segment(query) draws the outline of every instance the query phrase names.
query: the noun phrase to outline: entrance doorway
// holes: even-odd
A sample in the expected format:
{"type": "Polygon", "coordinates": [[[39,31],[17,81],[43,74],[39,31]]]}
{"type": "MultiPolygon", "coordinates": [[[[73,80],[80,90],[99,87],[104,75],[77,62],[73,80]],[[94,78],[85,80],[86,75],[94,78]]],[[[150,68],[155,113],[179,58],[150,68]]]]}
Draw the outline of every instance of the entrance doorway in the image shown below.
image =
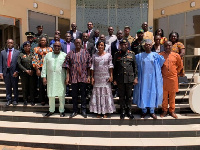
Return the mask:
{"type": "Polygon", "coordinates": [[[20,21],[17,19],[13,20],[15,21],[13,25],[7,24],[3,24],[6,22],[0,21],[0,51],[4,49],[5,49],[6,45],[7,38],[8,39],[13,39],[14,41],[14,48],[19,49],[20,45],[20,21]]]}

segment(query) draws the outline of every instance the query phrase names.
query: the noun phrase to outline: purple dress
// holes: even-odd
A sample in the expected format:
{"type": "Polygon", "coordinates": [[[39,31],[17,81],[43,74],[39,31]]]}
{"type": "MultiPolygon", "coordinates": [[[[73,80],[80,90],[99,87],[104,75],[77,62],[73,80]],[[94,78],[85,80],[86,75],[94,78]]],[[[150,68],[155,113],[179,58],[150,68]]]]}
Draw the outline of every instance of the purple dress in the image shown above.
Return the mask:
{"type": "Polygon", "coordinates": [[[90,99],[89,108],[90,108],[90,112],[93,112],[99,114],[114,113],[112,112],[116,111],[115,106],[113,100],[111,85],[111,83],[107,81],[110,76],[109,73],[109,69],[114,67],[113,66],[112,61],[112,57],[110,53],[106,53],[105,55],[101,56],[100,57],[97,53],[92,56],[92,63],[91,70],[94,70],[94,78],[95,82],[93,88],[92,95],[90,99]]]}

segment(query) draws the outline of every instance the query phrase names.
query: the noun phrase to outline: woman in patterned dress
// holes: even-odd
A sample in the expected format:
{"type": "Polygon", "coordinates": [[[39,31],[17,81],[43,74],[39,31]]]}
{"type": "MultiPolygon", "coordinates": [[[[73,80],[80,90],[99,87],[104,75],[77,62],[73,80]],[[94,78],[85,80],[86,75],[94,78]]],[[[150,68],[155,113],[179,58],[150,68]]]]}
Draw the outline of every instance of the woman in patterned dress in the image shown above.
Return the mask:
{"type": "Polygon", "coordinates": [[[107,53],[104,51],[105,47],[105,42],[103,41],[99,41],[97,44],[98,50],[99,51],[92,56],[91,76],[91,80],[93,87],[92,95],[90,101],[89,105],[90,111],[98,114],[97,117],[99,118],[103,117],[105,118],[107,117],[107,113],[112,113],[116,110],[115,107],[113,100],[111,85],[111,83],[113,80],[113,72],[112,55],[109,53],[107,53]]]}
{"type": "MultiPolygon", "coordinates": [[[[183,58],[185,54],[185,47],[183,43],[179,42],[179,34],[176,32],[171,32],[169,36],[169,39],[172,43],[172,52],[178,53],[181,57],[181,58],[183,62],[183,58]]],[[[185,76],[184,71],[184,69],[182,69],[179,74],[179,76],[185,76]]]]}
{"type": "Polygon", "coordinates": [[[155,31],[155,36],[158,35],[162,36],[161,37],[160,44],[162,45],[168,40],[165,36],[164,38],[164,33],[163,29],[160,28],[155,31]]]}

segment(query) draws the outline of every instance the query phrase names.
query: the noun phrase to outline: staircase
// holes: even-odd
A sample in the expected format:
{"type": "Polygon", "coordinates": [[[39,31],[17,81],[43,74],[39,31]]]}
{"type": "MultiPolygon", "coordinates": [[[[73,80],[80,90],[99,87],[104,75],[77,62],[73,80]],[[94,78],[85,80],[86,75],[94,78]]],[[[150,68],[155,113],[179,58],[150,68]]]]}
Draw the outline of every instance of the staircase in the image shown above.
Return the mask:
{"type": "MultiPolygon", "coordinates": [[[[21,102],[15,107],[11,106],[5,108],[5,86],[2,80],[0,82],[0,145],[23,146],[27,147],[55,149],[72,150],[124,150],[122,149],[131,150],[181,150],[185,149],[192,150],[200,150],[200,115],[193,113],[189,106],[188,95],[182,99],[183,96],[187,88],[188,84],[179,84],[179,92],[176,97],[176,111],[179,118],[176,120],[169,116],[161,119],[158,114],[158,120],[153,120],[148,116],[144,119],[140,119],[140,109],[133,105],[134,114],[136,119],[130,120],[127,117],[124,121],[119,119],[119,114],[115,113],[105,119],[97,119],[94,114],[89,114],[87,119],[85,119],[79,115],[72,119],[69,119],[70,110],[72,110],[72,102],[71,97],[66,97],[66,116],[62,119],[57,112],[49,118],[43,117],[48,109],[48,105],[42,106],[38,103],[34,106],[29,105],[25,107],[23,106],[21,90],[21,83],[19,83],[20,98],[21,102]]],[[[119,109],[118,98],[115,98],[115,105],[119,109]]],[[[156,109],[156,113],[161,113],[161,108],[156,109]]],[[[193,83],[190,88],[195,84],[193,83]]],[[[57,108],[58,106],[58,100],[57,102],[57,108]]]]}

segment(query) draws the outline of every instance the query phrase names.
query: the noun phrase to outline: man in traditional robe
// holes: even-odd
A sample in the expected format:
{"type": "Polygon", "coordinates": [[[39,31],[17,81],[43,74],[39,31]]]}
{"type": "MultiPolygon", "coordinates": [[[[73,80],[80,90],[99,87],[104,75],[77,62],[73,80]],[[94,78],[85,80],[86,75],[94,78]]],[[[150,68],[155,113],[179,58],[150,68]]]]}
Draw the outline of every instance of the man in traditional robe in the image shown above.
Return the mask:
{"type": "Polygon", "coordinates": [[[164,43],[164,47],[165,51],[160,53],[165,59],[165,61],[162,68],[163,82],[163,98],[162,109],[163,111],[161,115],[159,116],[164,117],[167,115],[168,107],[168,102],[169,104],[169,113],[172,117],[176,119],[178,118],[176,114],[174,113],[175,111],[175,100],[176,92],[178,92],[178,75],[183,67],[183,64],[180,55],[174,52],[171,52],[172,48],[172,43],[171,41],[167,41],[164,43]],[[169,98],[169,103],[168,100],[168,96],[169,98]]]}
{"type": "Polygon", "coordinates": [[[157,117],[155,114],[155,107],[157,107],[162,103],[163,95],[163,80],[161,72],[161,68],[165,60],[163,57],[155,52],[151,52],[152,45],[152,41],[148,39],[147,39],[144,46],[145,52],[137,54],[136,56],[136,60],[138,67],[138,84],[135,86],[133,96],[133,101],[138,107],[142,109],[141,119],[145,117],[147,113],[147,107],[151,108],[150,109],[150,115],[153,119],[157,119],[157,117]]]}
{"type": "Polygon", "coordinates": [[[59,108],[60,116],[60,117],[64,117],[65,116],[64,112],[65,98],[66,84],[65,86],[66,73],[66,69],[62,67],[65,60],[67,54],[59,50],[61,50],[61,43],[58,41],[57,40],[54,44],[54,51],[49,53],[45,56],[43,65],[42,70],[41,76],[43,79],[43,84],[46,85],[47,85],[47,95],[49,98],[49,112],[44,116],[48,117],[54,114],[55,108],[55,96],[58,96],[60,104],[59,108]]]}

